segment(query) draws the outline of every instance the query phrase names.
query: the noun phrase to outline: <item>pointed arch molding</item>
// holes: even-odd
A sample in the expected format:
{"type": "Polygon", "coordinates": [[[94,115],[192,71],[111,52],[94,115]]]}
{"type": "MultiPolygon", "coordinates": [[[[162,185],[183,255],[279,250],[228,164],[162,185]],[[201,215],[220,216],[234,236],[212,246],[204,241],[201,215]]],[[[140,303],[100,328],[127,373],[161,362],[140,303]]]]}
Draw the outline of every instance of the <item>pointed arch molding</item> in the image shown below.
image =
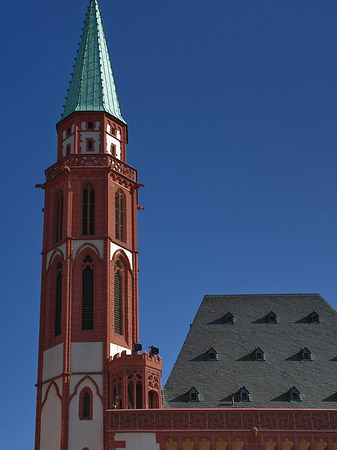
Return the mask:
{"type": "Polygon", "coordinates": [[[117,254],[118,253],[123,255],[125,260],[127,260],[129,263],[130,269],[133,270],[132,258],[132,254],[130,251],[123,248],[119,246],[112,242],[111,241],[110,252],[110,259],[111,261],[116,258],[117,254]]]}
{"type": "Polygon", "coordinates": [[[103,250],[104,246],[103,244],[103,240],[75,240],[73,243],[73,261],[85,248],[89,248],[92,249],[102,260],[103,258],[103,250]]]}
{"type": "MultiPolygon", "coordinates": [[[[79,380],[74,389],[74,392],[70,395],[69,400],[69,405],[71,401],[78,393],[79,388],[81,385],[85,380],[89,380],[93,385],[96,391],[96,394],[99,398],[103,406],[103,396],[100,394],[98,385],[94,379],[91,376],[87,375],[83,377],[83,378],[79,380]]],[[[84,385],[83,388],[85,387],[84,385]]]]}
{"type": "Polygon", "coordinates": [[[51,249],[47,254],[46,267],[46,272],[52,264],[56,256],[59,255],[63,261],[65,261],[66,245],[66,243],[64,243],[52,251],[51,249]]]}
{"type": "Polygon", "coordinates": [[[49,394],[49,392],[52,386],[55,388],[57,396],[60,400],[61,402],[62,400],[62,396],[60,394],[59,389],[57,385],[53,380],[49,385],[44,396],[44,398],[41,405],[41,410],[46,402],[49,394]]]}

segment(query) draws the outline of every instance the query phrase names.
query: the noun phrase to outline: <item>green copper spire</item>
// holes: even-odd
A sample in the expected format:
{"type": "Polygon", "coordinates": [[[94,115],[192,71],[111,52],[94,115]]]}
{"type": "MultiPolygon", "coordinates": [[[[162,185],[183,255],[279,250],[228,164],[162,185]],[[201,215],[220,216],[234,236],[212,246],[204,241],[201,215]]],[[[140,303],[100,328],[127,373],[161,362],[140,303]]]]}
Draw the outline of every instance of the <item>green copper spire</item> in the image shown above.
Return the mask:
{"type": "Polygon", "coordinates": [[[68,95],[61,120],[65,118],[76,111],[106,111],[123,122],[126,123],[121,114],[107,46],[105,35],[103,29],[101,16],[97,0],[90,0],[90,2],[76,62],[74,67],[68,95]]]}

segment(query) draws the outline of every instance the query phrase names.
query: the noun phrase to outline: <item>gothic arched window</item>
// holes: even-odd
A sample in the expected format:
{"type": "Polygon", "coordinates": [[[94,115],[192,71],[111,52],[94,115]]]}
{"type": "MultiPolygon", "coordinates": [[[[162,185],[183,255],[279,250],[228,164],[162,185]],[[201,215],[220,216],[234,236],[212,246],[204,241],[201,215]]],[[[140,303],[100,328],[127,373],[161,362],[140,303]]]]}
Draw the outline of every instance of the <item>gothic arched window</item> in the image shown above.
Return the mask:
{"type": "Polygon", "coordinates": [[[121,192],[117,192],[115,195],[115,235],[116,239],[118,239],[124,242],[126,242],[126,210],[126,203],[125,196],[121,192]]]}
{"type": "Polygon", "coordinates": [[[63,235],[62,231],[63,221],[63,193],[59,192],[56,197],[55,204],[55,241],[57,242],[61,240],[62,240],[62,235],[63,235]]]}
{"type": "Polygon", "coordinates": [[[93,416],[93,397],[91,389],[88,387],[84,387],[86,388],[83,388],[79,396],[79,416],[80,420],[92,420],[93,416]]]}
{"type": "Polygon", "coordinates": [[[94,277],[93,262],[90,256],[88,254],[83,261],[82,282],[82,330],[93,330],[94,326],[94,316],[93,318],[94,310],[94,277]]]}
{"type": "Polygon", "coordinates": [[[62,267],[61,263],[60,263],[57,268],[56,286],[55,293],[55,314],[54,329],[54,333],[55,337],[60,335],[61,334],[61,330],[62,308],[62,267]]]}
{"type": "Polygon", "coordinates": [[[123,266],[121,262],[117,261],[115,265],[114,284],[114,332],[122,336],[123,332],[123,307],[122,303],[123,293],[123,283],[124,275],[123,266]]]}
{"type": "Polygon", "coordinates": [[[143,384],[142,376],[139,372],[133,371],[128,373],[128,409],[142,409],[143,407],[142,382],[143,384]]]}
{"type": "Polygon", "coordinates": [[[95,191],[91,185],[86,185],[83,191],[83,205],[82,212],[83,210],[82,219],[82,235],[93,235],[95,231],[94,229],[95,221],[95,191]]]}

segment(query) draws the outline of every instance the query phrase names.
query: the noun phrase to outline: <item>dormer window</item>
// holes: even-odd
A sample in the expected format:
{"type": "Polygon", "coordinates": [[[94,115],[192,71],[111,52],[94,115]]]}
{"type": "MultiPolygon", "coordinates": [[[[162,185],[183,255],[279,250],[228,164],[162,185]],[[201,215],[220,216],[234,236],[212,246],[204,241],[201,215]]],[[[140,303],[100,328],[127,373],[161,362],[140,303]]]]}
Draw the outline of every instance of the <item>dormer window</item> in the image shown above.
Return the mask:
{"type": "Polygon", "coordinates": [[[207,359],[210,361],[216,361],[217,359],[217,353],[212,346],[207,352],[207,359]]]}
{"type": "Polygon", "coordinates": [[[271,311],[267,316],[266,319],[267,317],[267,322],[271,324],[276,324],[277,322],[277,318],[276,314],[271,311]]]}
{"type": "Polygon", "coordinates": [[[224,317],[224,323],[227,324],[233,324],[234,322],[234,318],[233,314],[232,314],[229,312],[227,312],[224,317]]]}
{"type": "Polygon", "coordinates": [[[304,361],[310,361],[311,359],[311,352],[306,348],[305,348],[301,350],[301,354],[303,362],[304,361]]]}
{"type": "Polygon", "coordinates": [[[199,392],[193,387],[192,387],[189,392],[189,401],[192,402],[198,402],[199,400],[199,392]]]}
{"type": "Polygon", "coordinates": [[[265,357],[264,359],[264,352],[260,349],[262,348],[257,348],[254,353],[255,359],[257,361],[264,361],[265,357]]]}
{"type": "Polygon", "coordinates": [[[301,401],[300,393],[294,386],[290,391],[290,401],[293,402],[297,402],[301,401]]]}
{"type": "Polygon", "coordinates": [[[309,322],[312,323],[316,324],[319,323],[319,316],[314,310],[309,316],[309,322]]]}
{"type": "Polygon", "coordinates": [[[248,390],[244,387],[242,387],[239,392],[240,397],[240,401],[243,402],[249,402],[250,400],[250,395],[248,390]]]}
{"type": "Polygon", "coordinates": [[[91,121],[89,122],[88,123],[88,129],[93,129],[93,122],[91,121]]]}

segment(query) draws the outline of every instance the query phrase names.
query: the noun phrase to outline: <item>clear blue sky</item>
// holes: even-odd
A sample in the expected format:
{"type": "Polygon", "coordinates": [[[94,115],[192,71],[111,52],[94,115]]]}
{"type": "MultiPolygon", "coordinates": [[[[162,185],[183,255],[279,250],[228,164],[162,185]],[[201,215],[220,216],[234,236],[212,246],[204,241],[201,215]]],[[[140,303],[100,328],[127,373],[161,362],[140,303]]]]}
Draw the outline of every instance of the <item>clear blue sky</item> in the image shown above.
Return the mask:
{"type": "MultiPolygon", "coordinates": [[[[337,307],[337,175],[337,2],[330,0],[234,0],[131,0],[125,1],[101,0],[101,7],[123,113],[129,125],[128,162],[139,170],[139,180],[147,185],[140,193],[140,204],[146,207],[146,212],[139,212],[140,292],[141,341],[144,347],[152,344],[159,347],[164,361],[164,380],[168,375],[204,294],[319,292],[332,306],[337,307]]],[[[43,191],[34,189],[35,184],[44,182],[44,170],[56,161],[56,123],[60,117],[88,2],[83,0],[59,0],[55,2],[18,0],[4,3],[1,16],[2,60],[1,80],[2,128],[1,224],[2,230],[2,358],[1,381],[3,387],[0,417],[0,446],[9,450],[32,450],[34,435],[41,255],[43,191]]]]}

